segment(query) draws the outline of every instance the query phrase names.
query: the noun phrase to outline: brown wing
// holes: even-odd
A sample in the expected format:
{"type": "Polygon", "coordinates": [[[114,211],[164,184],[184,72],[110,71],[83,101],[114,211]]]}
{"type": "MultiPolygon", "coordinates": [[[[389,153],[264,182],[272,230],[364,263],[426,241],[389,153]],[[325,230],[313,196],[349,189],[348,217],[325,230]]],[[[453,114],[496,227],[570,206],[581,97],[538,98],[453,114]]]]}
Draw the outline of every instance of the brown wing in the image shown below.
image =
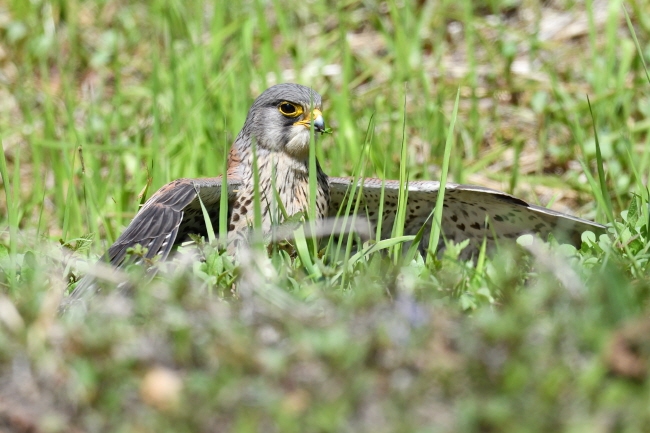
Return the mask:
{"type": "MultiPolygon", "coordinates": [[[[552,232],[557,239],[579,246],[582,232],[589,231],[605,233],[605,226],[531,204],[505,193],[478,186],[463,185],[447,183],[446,188],[442,221],[442,236],[457,243],[470,238],[475,248],[485,238],[491,240],[495,238],[514,238],[527,233],[538,234],[545,239],[552,232]]],[[[356,189],[361,192],[360,212],[362,217],[370,226],[371,233],[375,233],[378,219],[379,202],[383,184],[384,198],[381,238],[390,237],[397,210],[399,182],[393,180],[383,182],[379,179],[365,178],[363,183],[359,182],[356,189]]],[[[439,188],[439,181],[414,181],[408,183],[408,199],[404,234],[415,235],[433,212],[439,188]]],[[[347,206],[353,178],[330,178],[330,216],[336,216],[342,206],[347,206]]],[[[422,249],[427,247],[432,217],[421,243],[422,249]]],[[[445,246],[442,238],[438,247],[445,246]]],[[[354,213],[354,201],[350,211],[354,213]]],[[[472,249],[468,248],[470,255],[472,249]]]]}
{"type": "MultiPolygon", "coordinates": [[[[218,229],[218,223],[222,183],[221,176],[213,178],[203,179],[178,179],[162,187],[149,199],[120,236],[101,259],[115,266],[119,266],[123,264],[128,249],[139,244],[148,249],[145,258],[151,258],[160,255],[162,260],[167,257],[173,246],[185,240],[189,233],[206,234],[205,222],[197,193],[197,191],[213,222],[214,229],[218,229]]],[[[234,190],[239,184],[230,178],[228,179],[229,203],[234,197],[234,190]]]]}
{"type": "MultiPolygon", "coordinates": [[[[149,199],[123,232],[100,260],[116,267],[124,266],[127,262],[127,250],[139,244],[148,249],[144,257],[149,259],[159,255],[163,260],[167,257],[174,246],[185,240],[190,233],[206,234],[206,227],[199,199],[199,195],[211,218],[215,232],[219,228],[220,202],[222,186],[222,177],[195,179],[178,179],[162,187],[149,199]]],[[[66,302],[68,304],[95,292],[96,286],[93,276],[87,276],[82,279],[66,302]]],[[[229,174],[228,181],[229,206],[234,199],[239,182],[237,177],[229,174]]]]}

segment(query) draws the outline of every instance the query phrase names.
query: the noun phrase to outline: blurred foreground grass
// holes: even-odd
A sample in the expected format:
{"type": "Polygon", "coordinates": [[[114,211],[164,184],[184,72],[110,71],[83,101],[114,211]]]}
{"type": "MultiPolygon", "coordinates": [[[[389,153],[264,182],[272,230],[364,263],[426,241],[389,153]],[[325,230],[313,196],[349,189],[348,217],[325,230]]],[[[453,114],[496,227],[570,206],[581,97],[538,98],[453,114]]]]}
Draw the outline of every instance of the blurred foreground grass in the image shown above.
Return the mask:
{"type": "MultiPolygon", "coordinates": [[[[556,431],[643,432],[650,424],[648,370],[650,339],[648,256],[649,80],[623,12],[628,10],[642,56],[650,59],[648,1],[528,2],[507,1],[367,2],[297,2],[63,1],[55,2],[8,0],[0,6],[0,130],[3,185],[0,248],[0,426],[18,431],[380,431],[556,431]],[[331,175],[351,175],[358,160],[365,174],[397,179],[401,162],[413,178],[437,179],[454,97],[460,87],[461,101],[450,168],[451,180],[502,189],[530,201],[604,222],[610,209],[616,218],[617,235],[587,240],[580,251],[565,247],[506,250],[479,266],[456,261],[453,250],[432,267],[420,260],[396,264],[375,253],[351,263],[314,261],[319,275],[282,253],[249,256],[236,265],[206,245],[203,260],[177,265],[125,298],[108,290],[89,314],[60,318],[55,311],[67,283],[81,274],[85,257],[96,258],[132,218],[147,184],[146,195],[174,178],[216,175],[254,97],[270,85],[287,80],[311,85],[325,97],[325,119],[335,133],[321,141],[317,156],[331,175]],[[597,181],[596,130],[607,176],[604,197],[597,181]],[[407,145],[408,161],[399,160],[402,141],[407,145]]],[[[128,269],[129,277],[142,282],[141,269],[128,269]]]]}

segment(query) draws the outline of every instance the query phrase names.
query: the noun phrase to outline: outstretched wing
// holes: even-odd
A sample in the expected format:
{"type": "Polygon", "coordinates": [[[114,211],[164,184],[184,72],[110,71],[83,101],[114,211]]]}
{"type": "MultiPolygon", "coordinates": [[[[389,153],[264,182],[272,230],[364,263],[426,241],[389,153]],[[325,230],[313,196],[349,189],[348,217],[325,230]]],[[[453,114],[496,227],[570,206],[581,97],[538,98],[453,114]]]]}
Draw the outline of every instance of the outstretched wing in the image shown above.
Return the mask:
{"type": "MultiPolygon", "coordinates": [[[[159,255],[164,260],[169,254],[173,246],[185,240],[188,234],[206,234],[205,220],[201,208],[201,201],[207,209],[215,228],[218,228],[218,223],[222,182],[221,176],[213,178],[199,179],[178,179],[160,188],[145,204],[128,226],[103,257],[102,261],[107,262],[116,267],[123,264],[128,249],[139,244],[148,250],[144,257],[149,259],[159,255]]],[[[239,183],[228,178],[229,202],[234,198],[234,192],[239,183]]]]}
{"type": "MultiPolygon", "coordinates": [[[[195,179],[178,179],[160,188],[144,205],[125,230],[99,261],[117,267],[124,266],[127,262],[127,249],[140,245],[148,250],[143,258],[150,259],[158,255],[163,259],[167,258],[173,247],[187,239],[189,234],[205,235],[207,231],[201,205],[201,201],[207,209],[215,229],[219,228],[220,200],[222,189],[222,176],[213,178],[195,179]]],[[[92,276],[86,276],[78,284],[66,302],[68,304],[91,294],[95,291],[96,284],[92,276]]],[[[234,176],[230,175],[227,180],[230,206],[234,199],[240,181],[234,176]]]]}
{"type": "MultiPolygon", "coordinates": [[[[442,226],[443,239],[440,239],[439,248],[444,246],[444,239],[451,240],[457,243],[469,238],[474,248],[468,248],[464,256],[471,255],[485,238],[490,242],[505,238],[515,239],[524,234],[537,234],[546,239],[551,232],[559,240],[579,246],[581,235],[584,231],[605,232],[605,226],[531,204],[505,193],[478,186],[447,183],[443,207],[442,226]]],[[[383,189],[383,211],[381,233],[381,238],[390,237],[397,210],[398,201],[399,181],[367,178],[356,185],[355,199],[361,194],[357,216],[369,224],[370,233],[375,233],[379,216],[379,203],[383,189]]],[[[433,218],[428,219],[434,209],[440,182],[432,181],[413,181],[408,183],[408,196],[404,234],[416,234],[426,221],[428,226],[421,243],[423,249],[428,246],[429,233],[433,218]]],[[[342,206],[346,206],[352,193],[353,178],[330,178],[330,216],[341,215],[345,210],[339,211],[342,206]]],[[[354,213],[355,203],[353,201],[350,214],[354,213]]]]}

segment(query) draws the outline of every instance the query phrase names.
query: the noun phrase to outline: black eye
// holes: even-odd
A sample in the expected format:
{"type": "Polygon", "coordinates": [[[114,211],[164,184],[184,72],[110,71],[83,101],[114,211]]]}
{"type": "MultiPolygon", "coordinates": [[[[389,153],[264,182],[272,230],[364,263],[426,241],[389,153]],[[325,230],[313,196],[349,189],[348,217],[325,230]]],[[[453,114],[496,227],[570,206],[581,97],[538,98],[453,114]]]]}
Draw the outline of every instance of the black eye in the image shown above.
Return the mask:
{"type": "Polygon", "coordinates": [[[280,110],[285,114],[293,114],[296,112],[296,108],[292,104],[286,103],[284,103],[280,105],[280,110]]]}
{"type": "Polygon", "coordinates": [[[303,112],[302,107],[291,102],[283,101],[278,105],[278,109],[283,115],[288,117],[293,118],[300,116],[303,112]]]}

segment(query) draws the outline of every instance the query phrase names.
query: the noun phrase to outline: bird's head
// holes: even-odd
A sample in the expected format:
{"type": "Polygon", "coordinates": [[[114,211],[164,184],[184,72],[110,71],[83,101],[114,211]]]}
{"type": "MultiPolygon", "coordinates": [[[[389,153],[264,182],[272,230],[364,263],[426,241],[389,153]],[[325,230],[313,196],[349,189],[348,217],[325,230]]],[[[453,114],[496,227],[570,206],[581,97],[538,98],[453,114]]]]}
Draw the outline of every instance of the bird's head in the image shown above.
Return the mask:
{"type": "Polygon", "coordinates": [[[250,109],[244,126],[241,135],[250,137],[256,144],[259,149],[275,152],[283,152],[296,159],[301,160],[307,159],[309,154],[310,132],[312,125],[315,133],[322,133],[326,129],[321,111],[321,96],[310,88],[301,85],[289,83],[272,86],[261,94],[255,101],[250,109]]]}

